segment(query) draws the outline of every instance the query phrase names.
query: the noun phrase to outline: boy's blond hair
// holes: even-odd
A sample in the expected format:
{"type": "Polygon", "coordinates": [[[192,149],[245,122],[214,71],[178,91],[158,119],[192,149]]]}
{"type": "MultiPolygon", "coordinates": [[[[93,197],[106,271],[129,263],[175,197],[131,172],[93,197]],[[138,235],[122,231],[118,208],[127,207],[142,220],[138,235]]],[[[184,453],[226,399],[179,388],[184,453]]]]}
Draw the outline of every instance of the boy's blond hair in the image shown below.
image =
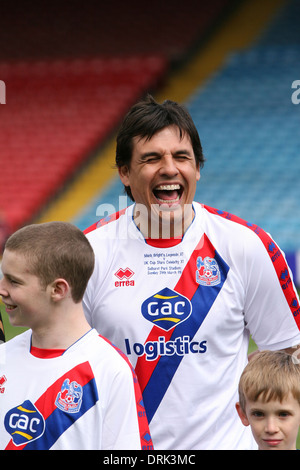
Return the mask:
{"type": "Polygon", "coordinates": [[[262,351],[254,356],[249,362],[242,373],[239,384],[239,402],[244,414],[246,406],[246,398],[254,402],[259,398],[266,402],[273,400],[279,400],[280,402],[291,392],[294,398],[300,403],[300,365],[296,362],[292,356],[282,351],[262,351]]]}

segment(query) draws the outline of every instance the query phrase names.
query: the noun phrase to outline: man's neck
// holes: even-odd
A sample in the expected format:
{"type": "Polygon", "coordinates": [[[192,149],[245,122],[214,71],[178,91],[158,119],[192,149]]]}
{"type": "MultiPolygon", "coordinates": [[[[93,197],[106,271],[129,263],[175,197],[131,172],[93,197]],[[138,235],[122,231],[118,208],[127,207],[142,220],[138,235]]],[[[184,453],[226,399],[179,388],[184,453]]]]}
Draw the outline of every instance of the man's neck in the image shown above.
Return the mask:
{"type": "Polygon", "coordinates": [[[143,212],[139,210],[140,206],[136,205],[133,216],[135,223],[143,235],[145,239],[181,240],[194,218],[194,210],[191,204],[183,210],[183,214],[180,209],[175,212],[169,211],[159,212],[156,207],[151,212],[150,217],[147,213],[143,214],[143,212]]]}

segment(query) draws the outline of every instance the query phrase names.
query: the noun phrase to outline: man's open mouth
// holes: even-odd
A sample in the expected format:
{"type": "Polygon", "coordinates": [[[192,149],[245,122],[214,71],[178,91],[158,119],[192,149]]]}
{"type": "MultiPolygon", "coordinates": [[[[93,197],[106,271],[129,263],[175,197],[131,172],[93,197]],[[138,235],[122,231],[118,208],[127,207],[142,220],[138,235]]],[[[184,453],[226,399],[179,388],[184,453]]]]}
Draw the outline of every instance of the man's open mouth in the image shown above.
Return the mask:
{"type": "Polygon", "coordinates": [[[159,203],[164,204],[162,203],[173,204],[179,202],[180,199],[183,191],[183,189],[180,184],[161,184],[155,188],[153,192],[155,196],[159,203]]]}

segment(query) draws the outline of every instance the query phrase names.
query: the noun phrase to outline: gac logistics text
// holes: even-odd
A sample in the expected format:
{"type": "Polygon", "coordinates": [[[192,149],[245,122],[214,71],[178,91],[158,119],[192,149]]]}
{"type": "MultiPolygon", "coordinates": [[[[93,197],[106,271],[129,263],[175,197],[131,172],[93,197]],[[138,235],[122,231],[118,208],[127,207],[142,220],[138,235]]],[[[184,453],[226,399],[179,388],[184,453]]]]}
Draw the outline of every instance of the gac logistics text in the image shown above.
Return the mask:
{"type": "Polygon", "coordinates": [[[170,356],[177,355],[182,356],[190,353],[195,354],[201,354],[207,352],[207,342],[208,341],[204,340],[200,342],[196,341],[191,341],[189,336],[178,337],[173,341],[166,341],[165,337],[161,336],[162,337],[158,337],[158,341],[149,341],[144,344],[139,343],[135,343],[131,344],[129,339],[125,339],[125,346],[127,355],[129,356],[134,352],[137,356],[141,356],[145,355],[146,360],[151,361],[156,360],[160,356],[170,356]]]}

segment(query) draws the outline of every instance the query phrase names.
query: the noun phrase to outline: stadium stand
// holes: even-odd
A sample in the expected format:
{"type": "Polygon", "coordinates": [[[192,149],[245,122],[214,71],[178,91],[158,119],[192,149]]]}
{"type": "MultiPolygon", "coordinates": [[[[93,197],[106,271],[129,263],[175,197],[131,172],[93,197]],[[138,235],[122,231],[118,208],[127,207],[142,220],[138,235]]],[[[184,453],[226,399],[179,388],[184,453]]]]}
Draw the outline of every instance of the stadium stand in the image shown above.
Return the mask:
{"type": "Polygon", "coordinates": [[[300,191],[295,181],[295,175],[300,174],[300,159],[299,110],[291,103],[291,85],[295,77],[296,69],[295,65],[299,58],[300,48],[284,50],[275,46],[269,47],[260,46],[233,56],[219,74],[212,79],[203,92],[196,92],[189,101],[188,105],[202,136],[203,145],[206,150],[207,162],[203,171],[203,180],[198,187],[197,198],[205,198],[207,204],[227,210],[244,218],[252,220],[272,233],[279,244],[288,250],[297,248],[300,225],[299,197],[300,191]]]}
{"type": "MultiPolygon", "coordinates": [[[[233,213],[251,222],[253,221],[272,234],[280,246],[284,250],[298,286],[300,286],[300,254],[299,250],[300,216],[299,202],[300,198],[300,190],[296,179],[300,172],[300,157],[299,108],[291,102],[292,82],[300,77],[300,41],[297,20],[300,13],[300,3],[294,0],[284,5],[268,28],[260,35],[252,45],[244,50],[235,51],[228,57],[225,64],[204,85],[197,88],[185,102],[198,127],[207,161],[202,172],[202,178],[197,190],[196,199],[210,205],[233,213]]],[[[77,225],[83,228],[89,226],[98,217],[105,215],[105,210],[122,209],[127,201],[119,197],[122,192],[122,187],[117,177],[110,185],[88,205],[82,211],[74,220],[77,225]]]]}
{"type": "MultiPolygon", "coordinates": [[[[2,178],[6,183],[0,187],[0,213],[11,230],[29,221],[71,181],[84,173],[85,164],[90,162],[96,148],[105,143],[128,107],[146,91],[156,89],[173,69],[169,66],[182,63],[194,50],[197,45],[204,43],[229,8],[229,1],[214,0],[204,7],[197,0],[188,0],[182,9],[179,1],[160,3],[156,0],[142,6],[135,0],[129,6],[119,2],[105,2],[101,11],[95,9],[96,2],[72,2],[72,10],[54,1],[49,8],[37,4],[12,17],[14,11],[4,8],[1,21],[11,22],[12,28],[0,28],[0,79],[7,82],[9,106],[5,106],[5,120],[0,129],[0,138],[6,153],[1,154],[2,178]],[[115,101],[119,104],[114,110],[108,106],[115,101]]],[[[204,84],[199,82],[185,101],[198,127],[207,160],[196,196],[198,200],[256,222],[272,234],[281,247],[285,250],[296,281],[300,286],[299,230],[300,226],[299,193],[295,178],[299,173],[299,108],[291,103],[292,81],[300,78],[299,61],[299,2],[293,0],[272,2],[284,6],[264,33],[254,31],[255,42],[244,49],[237,48],[204,84]]],[[[71,220],[83,229],[102,216],[104,211],[126,205],[120,182],[108,172],[110,177],[98,175],[98,193],[95,188],[84,208],[72,200],[72,211],[77,206],[77,216],[71,220]],[[103,191],[103,179],[107,180],[103,191]]],[[[260,2],[261,8],[271,8],[271,2],[260,2]]],[[[245,0],[236,4],[259,4],[245,0]]]]}
{"type": "Polygon", "coordinates": [[[233,53],[223,68],[214,76],[203,90],[197,90],[189,100],[188,105],[200,131],[207,156],[207,162],[197,194],[199,200],[204,198],[207,204],[227,210],[249,221],[253,221],[271,233],[287,255],[288,261],[294,273],[296,284],[300,286],[300,245],[299,241],[300,225],[300,189],[296,179],[300,173],[300,145],[299,116],[300,108],[291,101],[292,90],[291,86],[294,80],[300,78],[300,34],[296,19],[300,17],[300,3],[292,0],[282,9],[271,24],[254,45],[245,51],[233,53]],[[220,169],[216,175],[215,168],[220,169]]]}
{"type": "Polygon", "coordinates": [[[66,57],[73,58],[103,56],[110,57],[121,56],[162,54],[172,61],[181,60],[200,38],[201,40],[222,14],[236,4],[238,0],[213,0],[209,2],[200,0],[185,0],[184,4],[178,0],[142,2],[138,0],[123,2],[119,0],[104,1],[94,0],[63,2],[56,0],[42,3],[38,0],[32,0],[29,5],[19,2],[8,2],[1,8],[0,51],[0,60],[14,60],[50,58],[66,57]]]}
{"type": "Polygon", "coordinates": [[[1,76],[9,88],[8,104],[5,110],[5,118],[0,130],[0,138],[2,143],[1,156],[1,175],[5,185],[0,186],[0,200],[3,215],[12,230],[31,219],[36,213],[76,171],[95,147],[113,130],[131,103],[138,98],[144,89],[155,87],[156,83],[165,72],[166,60],[158,56],[134,57],[129,58],[63,59],[41,61],[27,61],[1,64],[1,76]]]}
{"type": "Polygon", "coordinates": [[[203,37],[218,18],[228,4],[229,0],[214,0],[205,5],[193,0],[188,0],[184,10],[180,9],[178,1],[160,3],[156,0],[142,6],[136,0],[130,3],[116,2],[79,2],[75,0],[71,5],[55,1],[44,5],[34,0],[27,9],[25,5],[6,5],[1,14],[0,43],[0,78],[5,82],[7,90],[7,105],[2,109],[3,119],[0,129],[1,153],[1,175],[5,185],[0,185],[0,206],[2,222],[10,232],[33,219],[79,170],[97,147],[106,140],[131,104],[147,91],[155,89],[166,74],[169,64],[181,59],[199,37],[203,37]],[[153,7],[158,12],[153,16],[153,7]]]}

